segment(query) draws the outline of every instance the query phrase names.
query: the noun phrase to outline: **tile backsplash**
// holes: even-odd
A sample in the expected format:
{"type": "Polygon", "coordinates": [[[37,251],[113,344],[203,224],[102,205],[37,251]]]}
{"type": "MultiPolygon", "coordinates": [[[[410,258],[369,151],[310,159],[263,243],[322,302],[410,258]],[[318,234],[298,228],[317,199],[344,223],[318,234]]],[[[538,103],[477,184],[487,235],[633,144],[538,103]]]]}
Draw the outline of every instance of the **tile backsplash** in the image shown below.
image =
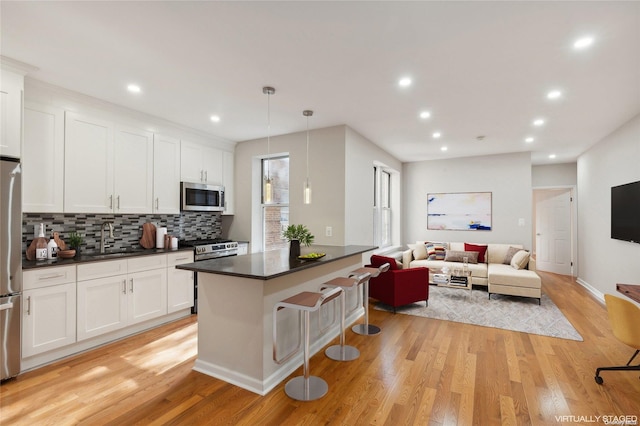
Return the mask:
{"type": "Polygon", "coordinates": [[[48,240],[54,231],[59,231],[61,240],[66,240],[69,233],[75,231],[82,235],[84,239],[84,243],[81,249],[88,253],[99,251],[100,245],[101,227],[104,222],[112,222],[114,226],[114,239],[106,238],[106,244],[113,249],[139,247],[139,241],[142,235],[142,225],[147,222],[151,222],[158,226],[167,227],[167,234],[178,237],[179,241],[207,238],[218,238],[222,236],[221,214],[217,212],[183,212],[179,214],[173,215],[157,214],[135,215],[93,214],[42,213],[24,213],[22,225],[22,249],[23,256],[34,237],[34,227],[44,222],[45,230],[45,236],[48,240]]]}

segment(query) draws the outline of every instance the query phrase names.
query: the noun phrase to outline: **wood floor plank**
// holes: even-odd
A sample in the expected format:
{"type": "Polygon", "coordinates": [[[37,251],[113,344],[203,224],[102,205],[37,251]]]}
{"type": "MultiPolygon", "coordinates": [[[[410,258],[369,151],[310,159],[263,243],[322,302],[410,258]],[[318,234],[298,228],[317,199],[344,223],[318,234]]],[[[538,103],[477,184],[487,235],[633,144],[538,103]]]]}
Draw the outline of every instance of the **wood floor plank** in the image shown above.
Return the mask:
{"type": "Polygon", "coordinates": [[[612,335],[605,306],[571,277],[541,272],[543,290],[558,306],[582,337],[582,342],[385,312],[370,309],[370,322],[383,328],[379,336],[360,336],[348,331],[347,343],[360,349],[361,357],[354,361],[343,363],[330,360],[321,352],[311,357],[311,371],[330,383],[329,394],[320,400],[305,403],[288,399],[282,383],[266,396],[260,396],[192,370],[197,352],[197,317],[192,316],[20,375],[0,385],[0,425],[147,425],[152,424],[185,425],[370,425],[374,424],[433,425],[541,425],[560,424],[556,416],[640,415],[640,382],[637,372],[604,372],[604,385],[597,385],[594,380],[595,367],[625,363],[633,351],[612,335]]]}

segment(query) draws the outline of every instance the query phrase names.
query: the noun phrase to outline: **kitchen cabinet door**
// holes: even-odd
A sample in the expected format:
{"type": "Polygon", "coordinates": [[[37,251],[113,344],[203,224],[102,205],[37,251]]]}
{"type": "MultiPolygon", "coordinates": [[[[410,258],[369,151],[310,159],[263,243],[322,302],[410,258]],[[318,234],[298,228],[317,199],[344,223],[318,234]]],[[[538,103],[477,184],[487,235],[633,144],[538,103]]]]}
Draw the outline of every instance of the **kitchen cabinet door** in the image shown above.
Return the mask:
{"type": "Polygon", "coordinates": [[[166,268],[158,269],[128,274],[128,308],[129,324],[133,324],[161,316],[167,314],[167,272],[166,268]]]}
{"type": "Polygon", "coordinates": [[[23,298],[22,350],[22,357],[25,358],[68,345],[76,342],[76,284],[74,282],[54,286],[24,291],[23,298]]]}
{"type": "Polygon", "coordinates": [[[63,212],[64,168],[64,110],[60,108],[31,102],[26,102],[24,110],[24,133],[22,153],[23,181],[23,212],[63,212]]]}
{"type": "Polygon", "coordinates": [[[203,146],[202,149],[203,166],[204,174],[204,183],[212,185],[222,185],[223,177],[223,151],[212,147],[203,146]]]}
{"type": "Polygon", "coordinates": [[[181,142],[181,156],[180,160],[181,164],[181,180],[185,182],[192,182],[199,183],[204,182],[204,171],[202,166],[203,162],[202,155],[202,146],[196,143],[183,140],[181,142]]]}
{"type": "Polygon", "coordinates": [[[114,201],[114,213],[125,214],[139,214],[152,212],[153,198],[153,133],[137,129],[120,126],[116,126],[115,133],[114,187],[113,191],[114,201]]]}
{"type": "Polygon", "coordinates": [[[168,313],[176,312],[183,309],[190,308],[194,305],[194,272],[176,269],[174,265],[178,265],[193,262],[194,256],[193,252],[181,251],[183,252],[173,253],[168,255],[168,295],[167,299],[168,303],[168,313]]]}
{"type": "Polygon", "coordinates": [[[21,154],[22,128],[22,111],[23,91],[24,77],[19,74],[3,69],[2,68],[0,82],[0,155],[9,157],[20,158],[21,154]]]}
{"type": "Polygon", "coordinates": [[[78,281],[77,286],[77,340],[79,341],[96,336],[125,327],[128,322],[127,312],[128,290],[127,274],[108,277],[85,281],[78,281]]]}
{"type": "Polygon", "coordinates": [[[113,197],[114,179],[113,173],[114,155],[113,124],[107,121],[70,112],[65,112],[65,147],[64,208],[65,212],[102,213],[112,213],[115,201],[113,197]]]}
{"type": "Polygon", "coordinates": [[[234,153],[225,151],[223,151],[223,162],[222,166],[223,174],[222,182],[225,188],[225,209],[222,214],[225,215],[233,215],[234,213],[234,153]]]}
{"type": "Polygon", "coordinates": [[[178,214],[180,210],[180,181],[181,153],[180,140],[157,134],[154,137],[154,145],[153,200],[153,212],[165,214],[178,214]]]}

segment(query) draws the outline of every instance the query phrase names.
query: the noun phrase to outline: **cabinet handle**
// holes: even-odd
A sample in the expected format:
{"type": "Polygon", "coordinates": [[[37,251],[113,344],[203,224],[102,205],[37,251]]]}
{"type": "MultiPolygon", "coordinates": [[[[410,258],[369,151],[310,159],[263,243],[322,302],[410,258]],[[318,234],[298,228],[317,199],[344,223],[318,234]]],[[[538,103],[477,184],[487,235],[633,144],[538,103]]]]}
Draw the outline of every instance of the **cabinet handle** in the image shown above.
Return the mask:
{"type": "Polygon", "coordinates": [[[186,257],[184,257],[176,258],[175,261],[186,260],[190,259],[189,258],[188,256],[186,257]]]}
{"type": "Polygon", "coordinates": [[[118,195],[116,199],[117,201],[117,208],[119,211],[120,207],[120,196],[118,195]]]}
{"type": "Polygon", "coordinates": [[[208,180],[208,171],[205,170],[205,179],[204,179],[206,183],[208,180]]]}
{"type": "Polygon", "coordinates": [[[110,202],[109,200],[109,209],[113,209],[113,195],[110,195],[109,198],[110,202]]]}
{"type": "Polygon", "coordinates": [[[130,292],[133,293],[134,289],[134,287],[133,283],[134,281],[132,277],[130,280],[130,292]]]}
{"type": "Polygon", "coordinates": [[[27,299],[27,315],[31,315],[31,296],[28,296],[27,299]]]}
{"type": "Polygon", "coordinates": [[[126,287],[126,279],[124,279],[123,282],[123,294],[127,295],[125,294],[127,294],[126,287]]]}
{"type": "Polygon", "coordinates": [[[201,177],[200,175],[200,180],[203,181],[204,181],[204,176],[203,178],[204,174],[204,170],[201,170],[200,173],[201,177]]]}
{"type": "Polygon", "coordinates": [[[159,208],[159,198],[156,198],[156,210],[160,209],[159,208]]]}
{"type": "Polygon", "coordinates": [[[43,276],[38,277],[38,280],[44,280],[57,278],[66,276],[63,274],[57,273],[59,274],[54,274],[43,276]]]}

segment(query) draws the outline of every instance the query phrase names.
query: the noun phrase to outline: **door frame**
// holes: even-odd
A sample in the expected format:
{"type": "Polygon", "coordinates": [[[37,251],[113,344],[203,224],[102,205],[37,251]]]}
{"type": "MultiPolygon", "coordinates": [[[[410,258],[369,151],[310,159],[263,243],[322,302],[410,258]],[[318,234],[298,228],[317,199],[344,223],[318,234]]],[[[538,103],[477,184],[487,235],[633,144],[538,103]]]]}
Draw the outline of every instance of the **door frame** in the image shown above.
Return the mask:
{"type": "Polygon", "coordinates": [[[537,210],[535,192],[538,191],[554,191],[566,189],[570,189],[570,196],[571,200],[570,205],[570,211],[571,245],[570,253],[571,259],[571,277],[577,277],[578,265],[578,255],[577,251],[578,247],[577,238],[577,189],[576,185],[559,185],[555,186],[536,186],[532,187],[532,246],[533,244],[532,251],[535,256],[537,248],[536,246],[537,242],[536,235],[537,231],[536,226],[536,208],[537,210]]]}

